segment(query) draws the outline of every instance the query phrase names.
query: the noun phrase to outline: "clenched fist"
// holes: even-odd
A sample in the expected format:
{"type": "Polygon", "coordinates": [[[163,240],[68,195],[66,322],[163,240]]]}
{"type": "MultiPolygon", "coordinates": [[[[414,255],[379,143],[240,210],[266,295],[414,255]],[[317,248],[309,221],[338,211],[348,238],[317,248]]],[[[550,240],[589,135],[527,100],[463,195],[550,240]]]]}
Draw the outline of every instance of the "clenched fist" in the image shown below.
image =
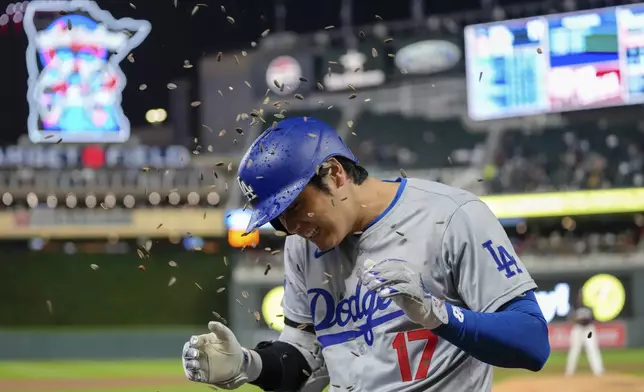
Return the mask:
{"type": "MultiPolygon", "coordinates": [[[[240,345],[232,331],[220,322],[211,321],[208,325],[209,333],[191,337],[189,341],[184,344],[182,356],[182,361],[185,374],[188,379],[192,381],[212,384],[225,389],[234,389],[249,381],[248,371],[252,361],[261,361],[257,355],[253,355],[250,351],[240,345]]],[[[262,364],[254,364],[256,368],[262,364]]]]}

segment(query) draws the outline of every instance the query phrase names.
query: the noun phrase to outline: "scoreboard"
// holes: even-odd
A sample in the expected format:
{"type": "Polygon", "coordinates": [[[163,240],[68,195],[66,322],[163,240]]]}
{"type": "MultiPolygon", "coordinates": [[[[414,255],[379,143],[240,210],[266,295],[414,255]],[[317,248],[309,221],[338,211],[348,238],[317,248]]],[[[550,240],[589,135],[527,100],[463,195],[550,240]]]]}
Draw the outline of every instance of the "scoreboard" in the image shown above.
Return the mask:
{"type": "Polygon", "coordinates": [[[644,4],[631,5],[590,10],[467,26],[464,30],[469,117],[474,120],[486,120],[644,103],[644,4]]]}

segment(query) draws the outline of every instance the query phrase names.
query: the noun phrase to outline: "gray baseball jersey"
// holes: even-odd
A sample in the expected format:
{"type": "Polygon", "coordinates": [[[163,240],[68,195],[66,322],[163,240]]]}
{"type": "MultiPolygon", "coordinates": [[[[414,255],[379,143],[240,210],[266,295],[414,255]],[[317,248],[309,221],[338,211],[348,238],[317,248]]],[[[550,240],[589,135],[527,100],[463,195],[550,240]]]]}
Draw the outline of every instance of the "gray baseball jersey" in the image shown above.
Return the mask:
{"type": "Polygon", "coordinates": [[[411,322],[391,299],[381,299],[372,291],[367,291],[358,281],[365,259],[379,260],[397,258],[422,265],[424,283],[434,295],[458,306],[480,312],[493,312],[513,298],[537,286],[515,253],[511,243],[497,218],[481,200],[471,193],[435,182],[415,179],[400,179],[399,190],[391,206],[360,235],[352,235],[331,251],[321,254],[312,243],[295,236],[287,237],[285,249],[285,292],[283,303],[284,316],[298,323],[313,323],[330,376],[330,391],[411,391],[452,392],[491,391],[492,367],[472,357],[450,343],[435,336],[429,330],[411,322]]]}

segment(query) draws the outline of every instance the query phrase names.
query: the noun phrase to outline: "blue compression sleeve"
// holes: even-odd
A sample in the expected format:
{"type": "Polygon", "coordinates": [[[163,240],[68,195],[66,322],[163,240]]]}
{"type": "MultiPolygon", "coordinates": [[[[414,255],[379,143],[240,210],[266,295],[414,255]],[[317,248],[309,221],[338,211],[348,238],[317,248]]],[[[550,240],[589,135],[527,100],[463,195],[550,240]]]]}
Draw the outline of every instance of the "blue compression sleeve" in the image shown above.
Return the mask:
{"type": "Polygon", "coordinates": [[[535,294],[531,290],[522,297],[518,297],[511,301],[495,313],[484,313],[467,310],[446,303],[449,322],[433,330],[435,334],[453,344],[481,361],[494,366],[509,368],[522,368],[537,372],[545,365],[550,353],[547,324],[536,300],[535,294]]]}

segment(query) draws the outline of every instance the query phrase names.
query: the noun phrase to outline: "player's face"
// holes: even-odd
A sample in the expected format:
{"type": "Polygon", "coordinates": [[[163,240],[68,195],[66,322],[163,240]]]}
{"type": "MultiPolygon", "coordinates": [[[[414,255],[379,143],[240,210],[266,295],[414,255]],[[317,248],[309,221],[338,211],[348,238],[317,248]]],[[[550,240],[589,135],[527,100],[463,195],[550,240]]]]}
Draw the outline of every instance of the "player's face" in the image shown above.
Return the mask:
{"type": "Polygon", "coordinates": [[[344,202],[350,198],[351,191],[341,166],[339,169],[333,168],[327,177],[326,182],[330,191],[322,190],[310,184],[305,187],[298,197],[280,217],[280,221],[289,233],[296,234],[312,242],[322,251],[328,250],[339,244],[351,231],[356,218],[357,214],[351,203],[344,202]]]}

